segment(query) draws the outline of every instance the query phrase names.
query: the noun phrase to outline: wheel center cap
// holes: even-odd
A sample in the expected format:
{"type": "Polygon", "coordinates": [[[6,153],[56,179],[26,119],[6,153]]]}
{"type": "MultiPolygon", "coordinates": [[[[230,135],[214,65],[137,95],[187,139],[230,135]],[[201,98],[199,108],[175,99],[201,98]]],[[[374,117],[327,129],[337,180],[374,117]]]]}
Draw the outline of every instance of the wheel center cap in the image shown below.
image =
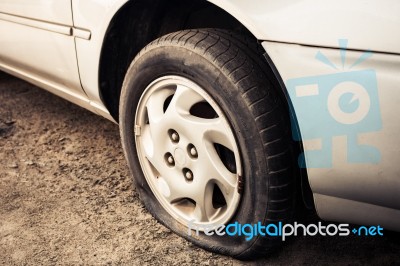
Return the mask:
{"type": "Polygon", "coordinates": [[[185,154],[183,150],[179,148],[176,148],[174,152],[174,155],[176,163],[181,166],[185,165],[186,161],[186,159],[185,154]]]}

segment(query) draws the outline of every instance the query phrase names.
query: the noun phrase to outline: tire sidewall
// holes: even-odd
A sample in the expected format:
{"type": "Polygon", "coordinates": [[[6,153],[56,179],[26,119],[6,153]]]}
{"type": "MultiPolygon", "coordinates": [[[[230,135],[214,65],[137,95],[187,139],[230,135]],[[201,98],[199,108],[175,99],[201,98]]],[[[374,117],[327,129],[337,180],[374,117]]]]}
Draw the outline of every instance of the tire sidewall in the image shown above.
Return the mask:
{"type": "Polygon", "coordinates": [[[257,239],[256,237],[249,241],[245,241],[245,236],[208,236],[202,233],[198,235],[192,233],[189,237],[187,227],[181,224],[169,215],[157,200],[150,188],[143,174],[136,149],[134,134],[134,122],[138,103],[146,87],[153,81],[163,76],[170,75],[176,75],[190,79],[206,91],[221,108],[230,124],[238,145],[241,157],[244,186],[239,206],[230,223],[237,222],[241,224],[254,224],[258,222],[264,222],[268,205],[267,189],[269,184],[267,163],[265,157],[263,144],[250,109],[243,98],[239,85],[232,82],[222,70],[207,58],[184,47],[171,45],[155,47],[140,54],[131,65],[126,75],[121,94],[120,111],[120,125],[123,148],[131,171],[134,177],[134,182],[141,199],[149,211],[163,224],[176,233],[206,249],[233,256],[240,254],[251,247],[257,239]]]}

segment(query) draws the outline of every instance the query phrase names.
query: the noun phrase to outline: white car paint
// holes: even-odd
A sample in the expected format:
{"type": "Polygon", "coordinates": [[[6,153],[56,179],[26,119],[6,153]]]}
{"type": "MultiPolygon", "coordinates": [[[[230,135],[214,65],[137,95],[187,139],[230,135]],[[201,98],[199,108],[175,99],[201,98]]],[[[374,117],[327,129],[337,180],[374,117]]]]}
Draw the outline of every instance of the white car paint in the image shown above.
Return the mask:
{"type": "Polygon", "coordinates": [[[77,62],[73,28],[71,3],[70,0],[60,0],[56,1],[36,0],[32,1],[20,0],[0,2],[0,42],[1,46],[0,53],[0,68],[5,71],[31,82],[69,100],[84,107],[89,108],[88,100],[81,86],[80,81],[77,62]]]}
{"type": "Polygon", "coordinates": [[[32,19],[46,21],[66,25],[72,25],[71,0],[55,0],[57,1],[49,0],[2,0],[0,3],[0,9],[1,13],[5,13],[32,19]]]}
{"type": "MultiPolygon", "coordinates": [[[[322,218],[339,221],[351,219],[353,223],[374,223],[377,219],[389,214],[391,218],[385,223],[386,228],[398,229],[400,217],[400,201],[396,200],[400,192],[400,168],[396,167],[400,156],[400,145],[398,138],[400,127],[396,110],[400,101],[400,92],[397,88],[400,83],[400,56],[396,55],[375,53],[364,61],[354,67],[350,68],[364,52],[358,51],[346,51],[346,62],[342,67],[340,50],[270,42],[263,42],[263,45],[278,71],[285,84],[292,79],[314,76],[337,75],[372,69],[376,74],[379,104],[382,124],[380,129],[369,132],[346,132],[341,135],[331,136],[332,146],[332,167],[324,168],[307,168],[308,177],[314,196],[318,213],[322,218]],[[381,155],[381,160],[376,163],[348,163],[348,138],[347,134],[355,133],[359,144],[369,145],[378,149],[381,155]],[[338,67],[337,69],[323,63],[315,58],[319,51],[338,67]],[[349,215],[357,204],[357,215],[349,215]]],[[[315,145],[321,139],[303,140],[304,151],[327,149],[322,145],[315,145]]],[[[308,135],[307,126],[299,121],[301,135],[308,135]]],[[[312,159],[306,157],[307,165],[313,165],[312,159]]],[[[319,131],[324,125],[320,125],[312,130],[319,131]]],[[[321,132],[321,137],[327,137],[321,132]]],[[[310,108],[310,106],[305,106],[301,108],[310,108]]],[[[309,109],[310,113],[316,110],[309,109]]]]}
{"type": "Polygon", "coordinates": [[[111,0],[107,1],[89,0],[72,0],[72,6],[74,14],[74,22],[75,26],[86,29],[90,29],[92,37],[90,41],[80,39],[76,39],[76,44],[79,68],[80,68],[80,76],[82,85],[90,100],[90,105],[95,108],[97,113],[113,121],[113,119],[104,105],[99,94],[99,78],[98,78],[100,59],[103,40],[111,20],[119,9],[128,1],[126,0],[111,0]]]}
{"type": "Polygon", "coordinates": [[[370,50],[389,53],[400,53],[400,34],[398,34],[400,22],[400,2],[396,0],[386,0],[382,1],[370,0],[356,0],[352,1],[340,0],[331,1],[325,0],[258,0],[254,1],[236,0],[210,0],[215,4],[226,10],[246,26],[258,39],[316,46],[335,47],[337,38],[352,39],[349,48],[360,50],[370,50]]]}

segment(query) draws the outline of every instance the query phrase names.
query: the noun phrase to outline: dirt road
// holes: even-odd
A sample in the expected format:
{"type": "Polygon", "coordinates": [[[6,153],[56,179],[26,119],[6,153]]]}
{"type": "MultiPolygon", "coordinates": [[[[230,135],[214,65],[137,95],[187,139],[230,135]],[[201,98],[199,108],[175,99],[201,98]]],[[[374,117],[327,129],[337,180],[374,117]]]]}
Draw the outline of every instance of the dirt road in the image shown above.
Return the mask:
{"type": "MultiPolygon", "coordinates": [[[[20,80],[0,72],[0,265],[136,265],[140,264],[163,265],[241,265],[241,262],[201,250],[171,232],[156,222],[143,207],[132,185],[131,178],[122,153],[117,125],[20,80]]],[[[301,237],[290,240],[282,251],[247,265],[334,264],[390,264],[400,261],[400,245],[399,234],[385,232],[385,236],[372,238],[348,237],[301,237]]]]}

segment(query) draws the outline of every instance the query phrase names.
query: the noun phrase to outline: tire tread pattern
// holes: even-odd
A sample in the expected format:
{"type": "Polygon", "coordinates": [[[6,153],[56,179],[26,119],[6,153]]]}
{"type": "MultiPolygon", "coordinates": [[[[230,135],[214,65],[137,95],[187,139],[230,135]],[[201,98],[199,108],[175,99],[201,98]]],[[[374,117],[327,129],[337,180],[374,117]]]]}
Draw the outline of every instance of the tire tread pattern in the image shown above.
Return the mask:
{"type": "MultiPolygon", "coordinates": [[[[243,101],[245,101],[255,120],[264,146],[264,153],[268,166],[269,184],[267,193],[268,199],[268,207],[263,223],[279,222],[288,222],[293,217],[295,206],[294,201],[295,197],[293,165],[290,131],[290,122],[288,118],[288,112],[285,108],[285,102],[278,96],[277,88],[273,88],[265,60],[261,56],[265,52],[259,43],[253,37],[229,31],[217,29],[197,29],[195,30],[186,30],[166,35],[154,41],[139,53],[137,57],[150,50],[162,46],[177,45],[181,47],[191,47],[199,54],[206,58],[222,71],[239,88],[243,101]]],[[[256,257],[263,256],[280,244],[280,239],[275,239],[264,237],[259,237],[250,248],[235,256],[240,259],[252,259],[256,257]]],[[[211,251],[220,252],[220,247],[210,247],[211,251]]]]}

